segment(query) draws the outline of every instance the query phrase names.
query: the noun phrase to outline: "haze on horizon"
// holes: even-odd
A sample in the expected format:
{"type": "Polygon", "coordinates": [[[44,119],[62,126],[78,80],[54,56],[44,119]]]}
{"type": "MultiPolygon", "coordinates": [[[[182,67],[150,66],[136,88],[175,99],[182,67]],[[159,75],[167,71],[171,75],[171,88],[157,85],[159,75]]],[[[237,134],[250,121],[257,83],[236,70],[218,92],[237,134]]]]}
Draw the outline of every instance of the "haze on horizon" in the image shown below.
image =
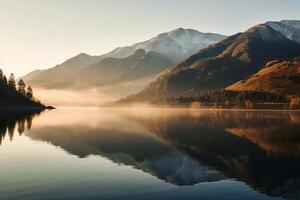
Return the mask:
{"type": "Polygon", "coordinates": [[[79,53],[83,52],[94,55],[100,55],[120,46],[128,45],[148,39],[160,33],[169,31],[180,27],[196,29],[203,32],[213,32],[228,35],[244,30],[256,24],[271,20],[300,19],[300,2],[296,0],[281,1],[277,0],[267,0],[263,2],[257,0],[247,1],[230,0],[226,1],[190,0],[185,1],[175,0],[162,1],[158,0],[149,1],[129,0],[124,1],[118,0],[89,0],[85,1],[81,0],[74,1],[70,0],[55,0],[49,1],[41,0],[28,0],[24,1],[10,0],[0,0],[0,21],[1,25],[0,38],[0,67],[7,73],[14,72],[18,77],[38,68],[43,69],[52,67],[79,53]]]}

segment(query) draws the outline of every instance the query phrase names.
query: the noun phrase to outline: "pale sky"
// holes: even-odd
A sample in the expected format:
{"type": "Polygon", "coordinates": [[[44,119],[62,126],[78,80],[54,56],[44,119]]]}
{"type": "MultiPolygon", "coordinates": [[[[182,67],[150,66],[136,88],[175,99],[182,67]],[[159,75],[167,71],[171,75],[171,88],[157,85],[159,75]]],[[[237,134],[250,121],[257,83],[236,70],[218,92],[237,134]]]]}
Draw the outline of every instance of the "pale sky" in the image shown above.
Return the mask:
{"type": "Polygon", "coordinates": [[[300,0],[195,0],[0,0],[0,68],[4,69],[6,74],[13,72],[18,76],[23,75],[37,68],[48,68],[60,63],[73,56],[82,52],[94,55],[105,53],[119,46],[128,45],[148,39],[162,32],[166,32],[180,27],[196,29],[203,32],[214,32],[228,35],[242,31],[254,25],[267,21],[287,19],[300,19],[300,0]]]}

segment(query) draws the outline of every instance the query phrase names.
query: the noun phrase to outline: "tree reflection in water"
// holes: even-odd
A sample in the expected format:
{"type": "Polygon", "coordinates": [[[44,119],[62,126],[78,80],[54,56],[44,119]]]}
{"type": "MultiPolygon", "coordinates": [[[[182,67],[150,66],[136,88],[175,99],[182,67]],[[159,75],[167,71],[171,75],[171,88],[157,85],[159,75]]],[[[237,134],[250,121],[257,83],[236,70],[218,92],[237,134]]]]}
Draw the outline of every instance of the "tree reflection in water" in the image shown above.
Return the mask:
{"type": "Polygon", "coordinates": [[[20,136],[26,130],[24,129],[30,130],[32,125],[32,121],[35,116],[40,114],[40,112],[33,112],[29,111],[23,112],[10,111],[6,111],[4,112],[0,112],[0,146],[7,135],[12,142],[16,128],[20,136]]]}

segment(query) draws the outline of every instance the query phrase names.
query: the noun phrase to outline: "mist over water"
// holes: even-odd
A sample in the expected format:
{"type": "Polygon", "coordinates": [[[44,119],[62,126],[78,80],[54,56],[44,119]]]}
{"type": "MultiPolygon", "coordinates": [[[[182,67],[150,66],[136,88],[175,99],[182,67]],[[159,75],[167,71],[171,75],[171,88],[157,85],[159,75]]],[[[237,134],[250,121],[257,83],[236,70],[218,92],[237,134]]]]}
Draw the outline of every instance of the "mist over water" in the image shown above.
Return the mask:
{"type": "Polygon", "coordinates": [[[96,89],[89,89],[77,91],[75,90],[71,90],[43,89],[37,89],[35,93],[39,100],[48,105],[63,106],[97,106],[102,104],[105,103],[111,102],[117,99],[112,96],[107,95],[100,92],[96,89]]]}
{"type": "Polygon", "coordinates": [[[34,87],[34,92],[36,97],[42,102],[48,105],[61,106],[102,106],[116,101],[131,94],[133,94],[143,89],[144,86],[149,82],[155,78],[151,76],[143,79],[139,79],[135,81],[127,81],[119,84],[115,84],[98,87],[88,86],[83,87],[83,86],[78,85],[75,87],[70,87],[59,89],[44,88],[37,86],[34,87]]]}

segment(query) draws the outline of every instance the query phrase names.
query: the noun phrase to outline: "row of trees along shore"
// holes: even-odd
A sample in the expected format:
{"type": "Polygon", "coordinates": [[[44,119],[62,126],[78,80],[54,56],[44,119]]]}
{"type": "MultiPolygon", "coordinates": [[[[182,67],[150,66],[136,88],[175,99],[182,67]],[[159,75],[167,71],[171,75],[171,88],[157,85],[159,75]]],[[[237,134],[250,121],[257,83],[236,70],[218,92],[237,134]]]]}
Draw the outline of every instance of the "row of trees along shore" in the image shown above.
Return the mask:
{"type": "Polygon", "coordinates": [[[0,81],[1,83],[6,85],[10,88],[18,92],[29,99],[34,100],[33,97],[33,91],[30,85],[26,86],[25,82],[21,79],[18,80],[18,83],[15,82],[17,82],[13,73],[12,72],[7,80],[7,78],[4,74],[1,68],[0,71],[0,81]]]}
{"type": "Polygon", "coordinates": [[[278,107],[287,108],[291,108],[300,109],[300,94],[298,95],[291,96],[275,94],[267,92],[259,91],[232,91],[221,89],[220,90],[216,90],[199,93],[198,95],[188,96],[182,96],[178,98],[173,98],[169,99],[170,103],[174,102],[175,103],[191,104],[192,106],[196,106],[212,105],[220,107],[235,107],[233,106],[249,108],[262,107],[266,107],[267,105],[271,107],[278,107]]]}

